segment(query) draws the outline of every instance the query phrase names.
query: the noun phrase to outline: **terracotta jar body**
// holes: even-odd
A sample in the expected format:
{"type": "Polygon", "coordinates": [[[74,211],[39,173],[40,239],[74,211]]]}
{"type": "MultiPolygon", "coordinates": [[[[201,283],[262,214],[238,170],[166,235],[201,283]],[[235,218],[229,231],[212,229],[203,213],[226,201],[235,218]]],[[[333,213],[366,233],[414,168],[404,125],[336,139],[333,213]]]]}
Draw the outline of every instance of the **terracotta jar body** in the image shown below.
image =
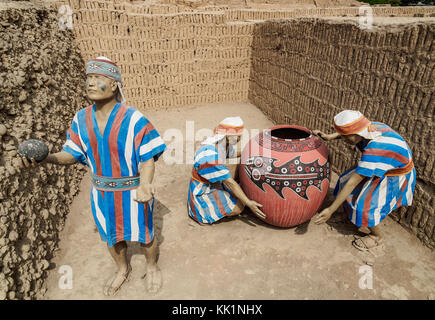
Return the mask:
{"type": "Polygon", "coordinates": [[[251,139],[242,152],[240,169],[239,174],[241,187],[249,198],[263,205],[262,210],[268,217],[264,221],[274,226],[285,227],[294,226],[308,221],[316,213],[327,194],[330,182],[330,165],[328,159],[328,151],[324,142],[318,137],[312,134],[310,130],[303,127],[292,125],[277,125],[264,131],[251,139]]]}

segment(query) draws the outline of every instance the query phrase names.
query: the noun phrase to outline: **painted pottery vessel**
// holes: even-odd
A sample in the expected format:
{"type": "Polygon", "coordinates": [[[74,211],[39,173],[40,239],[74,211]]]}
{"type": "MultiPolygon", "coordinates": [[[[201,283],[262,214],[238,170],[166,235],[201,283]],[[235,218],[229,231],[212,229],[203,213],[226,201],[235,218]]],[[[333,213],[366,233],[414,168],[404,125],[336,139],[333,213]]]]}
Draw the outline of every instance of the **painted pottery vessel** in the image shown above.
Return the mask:
{"type": "Polygon", "coordinates": [[[264,221],[274,226],[285,227],[291,227],[308,221],[316,213],[327,194],[330,182],[330,165],[328,159],[328,151],[324,142],[307,128],[293,125],[277,125],[264,131],[251,139],[242,152],[239,174],[241,187],[249,198],[263,205],[261,209],[268,217],[264,221]]]}

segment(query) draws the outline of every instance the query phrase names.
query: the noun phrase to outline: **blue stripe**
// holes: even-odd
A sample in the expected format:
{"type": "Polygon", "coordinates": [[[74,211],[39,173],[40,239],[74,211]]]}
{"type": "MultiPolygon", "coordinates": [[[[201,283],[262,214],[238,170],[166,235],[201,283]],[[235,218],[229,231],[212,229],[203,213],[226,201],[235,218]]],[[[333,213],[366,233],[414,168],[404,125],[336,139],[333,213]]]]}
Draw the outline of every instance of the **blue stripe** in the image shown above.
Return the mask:
{"type": "Polygon", "coordinates": [[[139,242],[144,242],[146,241],[145,234],[145,204],[143,203],[138,203],[138,217],[139,235],[139,240],[142,240],[139,242]]]}
{"type": "Polygon", "coordinates": [[[96,171],[96,164],[95,160],[94,153],[91,147],[89,138],[88,134],[88,130],[86,124],[86,109],[81,109],[77,114],[78,121],[79,125],[80,135],[84,144],[86,145],[87,151],[86,151],[88,158],[90,161],[93,167],[96,171]]]}
{"type": "Polygon", "coordinates": [[[218,154],[214,154],[216,155],[210,155],[201,157],[196,163],[197,167],[202,164],[204,164],[206,163],[220,160],[218,154]]]}
{"type": "Polygon", "coordinates": [[[147,204],[149,208],[148,221],[148,226],[150,238],[150,243],[154,238],[154,234],[153,229],[154,231],[153,224],[153,219],[154,201],[156,200],[152,201],[152,205],[149,203],[147,204]]]}
{"type": "MultiPolygon", "coordinates": [[[[84,155],[83,154],[78,152],[74,150],[68,146],[63,146],[62,150],[70,154],[80,163],[87,165],[86,159],[84,155]]],[[[73,143],[75,142],[70,141],[73,143]]]]}
{"type": "Polygon", "coordinates": [[[165,144],[163,143],[157,147],[154,148],[150,151],[140,156],[140,160],[141,162],[145,162],[151,159],[152,158],[154,158],[154,161],[157,161],[158,159],[163,153],[166,149],[167,148],[165,144]]]}
{"type": "Polygon", "coordinates": [[[355,171],[357,173],[364,176],[368,177],[372,177],[374,175],[374,171],[373,170],[358,166],[355,171]]]}
{"type": "Polygon", "coordinates": [[[114,196],[114,192],[104,192],[103,190],[105,196],[104,201],[106,205],[105,210],[103,213],[106,219],[109,223],[109,228],[107,229],[109,233],[108,235],[110,240],[111,238],[114,244],[115,243],[117,242],[116,233],[116,226],[115,207],[114,196]]]}
{"type": "Polygon", "coordinates": [[[143,116],[141,116],[135,125],[134,130],[134,136],[136,137],[139,132],[149,123],[149,120],[143,116]]]}
{"type": "Polygon", "coordinates": [[[217,173],[221,171],[228,171],[228,169],[226,166],[222,165],[216,165],[214,166],[208,167],[197,171],[201,176],[212,173],[217,173]]]}

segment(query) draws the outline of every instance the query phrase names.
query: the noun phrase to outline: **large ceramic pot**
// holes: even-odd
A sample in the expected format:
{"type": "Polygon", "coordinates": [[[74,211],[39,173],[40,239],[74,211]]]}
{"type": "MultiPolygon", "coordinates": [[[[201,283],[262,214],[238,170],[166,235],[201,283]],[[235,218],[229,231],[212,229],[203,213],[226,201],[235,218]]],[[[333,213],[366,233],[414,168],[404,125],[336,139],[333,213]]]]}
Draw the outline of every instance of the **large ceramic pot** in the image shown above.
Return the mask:
{"type": "Polygon", "coordinates": [[[328,161],[328,151],[324,142],[309,130],[303,127],[292,125],[277,125],[264,131],[251,139],[242,152],[240,169],[239,174],[241,187],[249,198],[263,205],[262,210],[268,217],[264,221],[274,226],[285,227],[294,226],[308,221],[316,213],[323,201],[328,191],[330,180],[330,165],[328,161]]]}

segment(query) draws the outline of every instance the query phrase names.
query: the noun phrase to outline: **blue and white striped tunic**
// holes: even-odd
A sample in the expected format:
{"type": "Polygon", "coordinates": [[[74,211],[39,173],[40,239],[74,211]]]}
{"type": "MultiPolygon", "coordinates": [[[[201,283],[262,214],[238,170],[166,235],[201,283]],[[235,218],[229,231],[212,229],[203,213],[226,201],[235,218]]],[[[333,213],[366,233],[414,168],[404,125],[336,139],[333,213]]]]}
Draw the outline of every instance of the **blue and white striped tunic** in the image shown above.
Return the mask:
{"type": "Polygon", "coordinates": [[[361,143],[356,146],[362,151],[362,156],[356,168],[344,172],[340,177],[334,191],[335,196],[342,189],[354,172],[366,177],[352,192],[343,204],[346,211],[349,215],[349,219],[358,227],[373,227],[377,225],[390,213],[401,206],[408,206],[412,204],[414,190],[416,179],[416,172],[414,166],[409,172],[399,175],[389,175],[396,170],[410,165],[412,160],[412,152],[408,145],[402,137],[388,126],[382,123],[371,122],[371,124],[381,135],[363,144],[361,143]]]}
{"type": "MultiPolygon", "coordinates": [[[[213,223],[223,218],[232,212],[238,200],[225,186],[222,182],[232,177],[229,170],[225,165],[226,154],[224,148],[220,143],[213,145],[203,145],[196,153],[194,159],[194,164],[188,192],[188,214],[195,220],[201,223],[213,223]]],[[[234,156],[235,149],[230,148],[230,158],[234,156]]]]}

